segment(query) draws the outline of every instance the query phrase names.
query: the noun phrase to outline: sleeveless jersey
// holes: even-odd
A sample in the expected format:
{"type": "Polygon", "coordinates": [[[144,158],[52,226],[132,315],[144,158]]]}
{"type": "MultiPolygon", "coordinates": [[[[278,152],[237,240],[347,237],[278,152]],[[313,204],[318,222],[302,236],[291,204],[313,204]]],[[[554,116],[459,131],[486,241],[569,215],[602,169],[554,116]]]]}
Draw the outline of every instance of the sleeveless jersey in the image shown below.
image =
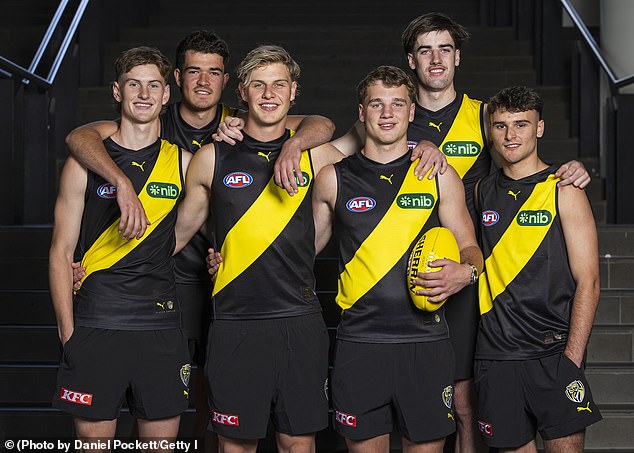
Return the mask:
{"type": "Polygon", "coordinates": [[[409,254],[414,244],[424,231],[439,225],[438,212],[438,186],[436,178],[419,180],[414,175],[409,153],[387,164],[377,163],[358,153],[335,164],[338,189],[334,212],[334,231],[339,253],[339,288],[336,300],[343,310],[336,338],[347,340],[372,343],[395,343],[432,341],[449,337],[443,308],[433,313],[426,313],[416,308],[410,298],[406,279],[409,254]]]}
{"type": "Polygon", "coordinates": [[[465,94],[458,93],[455,99],[450,104],[435,112],[426,109],[416,103],[414,121],[410,123],[408,130],[408,145],[411,149],[423,140],[428,140],[437,145],[446,157],[448,162],[457,172],[463,181],[468,209],[476,226],[479,220],[473,202],[473,187],[478,180],[488,175],[490,171],[491,159],[486,144],[483,116],[484,104],[480,101],[471,99],[465,94]]]}
{"type": "Polygon", "coordinates": [[[557,178],[553,177],[557,167],[552,166],[542,171],[519,180],[508,178],[501,170],[482,180],[478,188],[478,201],[481,212],[481,238],[485,267],[479,279],[479,295],[481,318],[477,344],[476,358],[494,360],[533,359],[562,351],[566,344],[571,307],[576,287],[569,265],[565,242],[557,206],[557,178]]]}
{"type": "MultiPolygon", "coordinates": [[[[167,110],[161,115],[161,137],[170,142],[178,145],[184,149],[194,153],[202,146],[213,142],[212,134],[216,132],[220,123],[224,121],[227,115],[231,116],[235,115],[235,109],[223,104],[218,104],[215,118],[207,125],[200,129],[192,127],[182,119],[179,110],[180,103],[175,103],[168,106],[167,110]]],[[[201,232],[197,232],[187,244],[174,258],[177,284],[199,284],[203,282],[210,286],[210,281],[205,260],[209,246],[209,241],[201,232]]]]}
{"type": "Polygon", "coordinates": [[[282,137],[270,142],[260,142],[244,134],[244,141],[233,146],[223,143],[216,143],[215,165],[210,198],[210,212],[216,245],[223,257],[214,286],[214,319],[266,319],[295,316],[320,312],[321,307],[314,291],[315,283],[313,272],[314,256],[314,225],[311,202],[312,186],[314,175],[309,151],[302,151],[301,167],[305,180],[304,186],[299,188],[299,193],[291,197],[273,182],[273,166],[284,142],[292,135],[288,130],[282,137]]]}
{"type": "Polygon", "coordinates": [[[181,152],[179,147],[164,140],[158,140],[152,145],[137,151],[131,151],[120,146],[110,139],[105,139],[104,144],[110,156],[131,180],[151,223],[142,239],[122,240],[118,233],[120,213],[116,200],[116,188],[96,174],[88,170],[85,204],[78,246],[86,272],[82,285],[74,300],[75,324],[79,326],[123,330],[150,330],[176,328],[180,326],[180,315],[175,293],[172,253],[175,246],[174,230],[178,203],[182,192],[181,152]]]}

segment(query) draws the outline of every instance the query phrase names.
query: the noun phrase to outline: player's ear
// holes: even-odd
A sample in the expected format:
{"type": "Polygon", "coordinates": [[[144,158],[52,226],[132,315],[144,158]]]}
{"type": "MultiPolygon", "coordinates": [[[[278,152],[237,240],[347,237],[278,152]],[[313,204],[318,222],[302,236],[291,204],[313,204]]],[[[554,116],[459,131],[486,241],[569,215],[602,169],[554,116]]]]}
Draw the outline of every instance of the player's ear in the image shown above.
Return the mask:
{"type": "Polygon", "coordinates": [[[224,90],[230,77],[229,73],[227,73],[225,72],[223,76],[223,90],[224,90]]]}
{"type": "Polygon", "coordinates": [[[120,85],[119,87],[118,81],[114,81],[112,85],[112,90],[113,98],[114,98],[116,102],[121,103],[122,99],[120,89],[120,85]]]}
{"type": "Polygon", "coordinates": [[[291,84],[291,95],[290,100],[293,101],[295,100],[297,89],[297,82],[295,81],[294,80],[291,84]]]}
{"type": "Polygon", "coordinates": [[[173,72],[174,78],[178,87],[180,88],[181,86],[181,72],[179,68],[175,68],[173,72]]]}
{"type": "Polygon", "coordinates": [[[541,138],[543,136],[544,132],[544,120],[539,120],[539,121],[537,124],[537,135],[536,133],[537,138],[541,138]]]}
{"type": "Polygon", "coordinates": [[[459,66],[460,62],[460,49],[456,49],[455,54],[454,62],[456,67],[459,66]]]}
{"type": "Polygon", "coordinates": [[[363,123],[365,122],[365,110],[363,104],[359,104],[359,121],[363,123]]]}
{"type": "Polygon", "coordinates": [[[415,61],[414,57],[412,53],[408,53],[407,56],[408,64],[410,68],[410,69],[415,70],[416,68],[415,61]]]}
{"type": "Polygon", "coordinates": [[[168,84],[166,84],[164,91],[162,100],[162,104],[163,106],[167,104],[169,102],[170,94],[170,85],[168,84]]]}
{"type": "Polygon", "coordinates": [[[409,122],[411,122],[414,120],[415,110],[415,104],[413,101],[410,106],[409,122]]]}

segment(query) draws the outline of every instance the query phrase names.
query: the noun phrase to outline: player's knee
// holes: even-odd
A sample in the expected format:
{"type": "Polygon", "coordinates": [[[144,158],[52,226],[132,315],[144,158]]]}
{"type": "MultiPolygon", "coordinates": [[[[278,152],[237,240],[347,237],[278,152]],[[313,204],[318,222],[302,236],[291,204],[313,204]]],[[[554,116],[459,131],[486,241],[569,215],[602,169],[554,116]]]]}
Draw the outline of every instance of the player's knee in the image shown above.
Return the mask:
{"type": "Polygon", "coordinates": [[[233,439],[222,436],[218,436],[218,449],[219,453],[255,453],[257,449],[258,441],[256,440],[251,440],[233,439]]]}
{"type": "Polygon", "coordinates": [[[278,451],[280,453],[315,453],[315,438],[314,434],[298,436],[292,436],[285,434],[278,433],[277,437],[278,451]]]}

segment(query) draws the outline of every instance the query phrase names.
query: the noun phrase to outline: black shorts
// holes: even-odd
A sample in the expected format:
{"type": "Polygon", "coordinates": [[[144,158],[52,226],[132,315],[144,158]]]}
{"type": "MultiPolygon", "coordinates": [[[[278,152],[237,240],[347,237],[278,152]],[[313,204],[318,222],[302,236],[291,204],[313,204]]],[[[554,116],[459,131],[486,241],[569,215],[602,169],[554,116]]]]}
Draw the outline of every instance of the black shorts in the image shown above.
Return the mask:
{"type": "Polygon", "coordinates": [[[469,285],[457,293],[451,296],[445,305],[445,315],[449,329],[450,338],[455,352],[456,368],[455,381],[473,378],[474,359],[477,331],[479,320],[479,310],[477,289],[477,285],[469,285]]]}
{"type": "Polygon", "coordinates": [[[327,376],[328,372],[328,334],[321,313],[288,318],[242,321],[215,320],[211,331],[207,362],[205,370],[209,385],[209,396],[211,413],[209,429],[223,436],[238,439],[260,439],[266,437],[268,420],[271,416],[276,432],[292,435],[311,434],[328,426],[327,376]]]}
{"type": "Polygon", "coordinates": [[[167,418],[181,414],[188,407],[189,380],[191,369],[185,338],[180,329],[145,331],[129,331],[76,327],[73,334],[64,346],[58,373],[56,389],[53,398],[53,407],[78,417],[99,420],[111,420],[117,418],[121,407],[126,399],[131,412],[135,417],[148,420],[167,418]]]}
{"type": "Polygon", "coordinates": [[[332,381],[332,393],[335,430],[345,437],[354,440],[364,440],[392,432],[394,423],[402,435],[413,442],[425,442],[445,437],[455,431],[453,399],[454,354],[449,340],[417,343],[385,344],[359,343],[341,340],[337,340],[332,381]]]}
{"type": "Polygon", "coordinates": [[[582,430],[602,418],[598,408],[593,401],[591,391],[582,369],[579,369],[565,354],[556,354],[544,358],[520,361],[500,361],[476,360],[475,382],[479,400],[478,423],[481,436],[487,445],[499,448],[517,448],[534,439],[538,430],[543,439],[548,440],[564,437],[582,430]]]}
{"type": "Polygon", "coordinates": [[[210,284],[176,284],[176,294],[180,305],[182,320],[182,327],[188,341],[188,345],[192,361],[202,367],[206,356],[205,348],[212,315],[211,294],[212,289],[210,284]]]}

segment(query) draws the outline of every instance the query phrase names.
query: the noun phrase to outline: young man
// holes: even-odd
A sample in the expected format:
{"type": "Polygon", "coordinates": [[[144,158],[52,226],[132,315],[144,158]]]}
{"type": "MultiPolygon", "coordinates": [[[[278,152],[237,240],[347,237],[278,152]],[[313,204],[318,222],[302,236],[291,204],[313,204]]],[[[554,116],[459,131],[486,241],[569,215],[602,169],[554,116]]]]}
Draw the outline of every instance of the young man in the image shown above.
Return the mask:
{"type": "MultiPolygon", "coordinates": [[[[195,154],[202,145],[212,142],[212,136],[226,116],[235,114],[235,109],[219,102],[229,77],[225,69],[229,55],[228,45],[214,33],[207,31],[196,31],[186,36],[177,46],[174,76],[181,93],[181,101],[170,105],[161,116],[161,137],[195,154]]],[[[202,372],[211,315],[211,286],[205,263],[209,240],[199,231],[189,243],[175,258],[177,297],[181,303],[183,326],[188,338],[192,360],[198,365],[196,379],[200,383],[204,378],[202,372]]],[[[142,236],[146,227],[144,210],[129,208],[139,203],[136,193],[129,189],[129,181],[105,152],[101,140],[113,134],[119,126],[114,122],[100,122],[80,128],[69,134],[67,141],[72,153],[78,160],[104,177],[117,188],[117,199],[122,211],[120,230],[123,236],[129,238],[142,236]]],[[[329,140],[334,130],[332,123],[325,117],[288,117],[286,126],[291,129],[301,128],[296,134],[284,143],[285,148],[299,151],[305,147],[315,146],[329,140]]],[[[204,384],[194,388],[196,405],[198,410],[196,433],[204,433],[207,425],[207,398],[204,384]]]]}
{"type": "Polygon", "coordinates": [[[312,180],[322,167],[343,157],[335,148],[318,153],[302,151],[301,170],[305,179],[295,196],[290,197],[273,182],[273,167],[283,145],[293,134],[286,128],[288,111],[296,95],[300,68],[285,50],[276,46],[260,46],[249,53],[237,68],[240,101],[248,107],[244,142],[232,145],[223,142],[204,146],[195,154],[187,178],[187,196],[180,210],[177,228],[177,250],[205,223],[208,214],[216,245],[225,259],[219,270],[214,286],[214,322],[209,344],[206,372],[210,389],[211,429],[218,433],[220,452],[255,452],[259,439],[265,437],[269,416],[273,419],[280,452],[314,452],[314,433],[328,426],[326,392],[328,337],[321,315],[321,307],[314,291],[314,227],[311,206],[312,180]]]}
{"type": "MultiPolygon", "coordinates": [[[[473,223],[477,225],[478,219],[473,203],[473,187],[476,181],[489,173],[491,162],[488,148],[486,104],[469,98],[466,94],[457,92],[454,83],[455,72],[460,63],[462,46],[469,38],[469,33],[452,19],[440,13],[429,13],[413,19],[403,32],[402,41],[408,64],[416,76],[416,99],[414,119],[409,126],[407,134],[408,146],[413,147],[424,141],[436,144],[463,181],[467,203],[473,223]]],[[[483,449],[478,440],[475,416],[475,391],[473,385],[473,361],[478,318],[477,305],[477,294],[475,286],[470,286],[453,296],[446,306],[446,313],[451,339],[456,355],[455,400],[458,433],[455,451],[467,453],[483,449]]],[[[582,164],[574,161],[560,167],[556,174],[563,178],[561,184],[573,184],[583,188],[590,179],[582,164]]],[[[350,132],[332,143],[344,154],[349,154],[363,146],[364,127],[360,122],[350,132]]],[[[433,176],[437,170],[433,169],[427,176],[433,176]]]]}
{"type": "Polygon", "coordinates": [[[168,77],[171,65],[157,49],[141,47],[123,52],[114,64],[116,77],[113,87],[113,96],[120,107],[121,123],[117,132],[103,143],[109,155],[130,180],[134,190],[138,193],[151,223],[143,239],[127,242],[118,235],[119,215],[113,185],[69,157],[62,172],[59,194],[55,209],[55,225],[50,253],[50,289],[63,349],[53,406],[74,415],[77,437],[83,440],[110,439],[114,437],[119,410],[126,397],[132,414],[137,417],[140,437],[148,439],[173,439],[177,435],[180,415],[188,405],[188,383],[191,369],[186,341],[180,326],[180,310],[176,297],[172,256],[175,243],[174,229],[186,168],[191,156],[175,145],[159,139],[159,114],[169,99],[168,77]],[[71,264],[76,247],[81,254],[86,276],[74,299],[71,264]]]}
{"type": "Polygon", "coordinates": [[[316,180],[313,200],[318,252],[330,239],[333,224],[340,258],[339,291],[336,302],[344,309],[338,329],[332,387],[335,429],[346,438],[349,452],[383,452],[389,450],[389,435],[395,425],[401,434],[405,452],[442,452],[445,437],[455,430],[453,407],[454,356],[443,308],[433,312],[424,312],[416,308],[409,297],[406,279],[409,252],[422,233],[435,226],[446,226],[456,237],[460,249],[461,263],[448,260],[437,260],[430,265],[443,268],[438,273],[420,274],[419,284],[433,289],[420,291],[435,301],[444,300],[470,283],[473,269],[482,269],[482,256],[477,246],[474,231],[465,203],[463,185],[452,167],[432,179],[418,179],[414,174],[407,143],[407,129],[414,116],[415,88],[408,75],[398,68],[382,66],[369,74],[358,86],[359,118],[365,129],[365,142],[361,152],[323,170],[316,180]],[[426,198],[420,210],[401,204],[400,200],[409,197],[426,198]],[[357,209],[351,202],[365,199],[364,209],[357,209]]]}
{"type": "Polygon", "coordinates": [[[592,326],[600,291],[596,227],[585,192],[572,186],[559,186],[555,166],[544,163],[538,156],[537,141],[544,134],[544,122],[541,118],[543,102],[534,91],[525,87],[503,89],[489,101],[492,143],[501,163],[501,170],[481,180],[477,188],[477,205],[482,217],[481,234],[485,263],[479,286],[481,319],[477,342],[475,379],[479,398],[479,429],[486,443],[503,451],[536,452],[535,433],[540,432],[546,452],[583,452],[585,427],[602,419],[583,372],[584,354],[592,326]]]}

